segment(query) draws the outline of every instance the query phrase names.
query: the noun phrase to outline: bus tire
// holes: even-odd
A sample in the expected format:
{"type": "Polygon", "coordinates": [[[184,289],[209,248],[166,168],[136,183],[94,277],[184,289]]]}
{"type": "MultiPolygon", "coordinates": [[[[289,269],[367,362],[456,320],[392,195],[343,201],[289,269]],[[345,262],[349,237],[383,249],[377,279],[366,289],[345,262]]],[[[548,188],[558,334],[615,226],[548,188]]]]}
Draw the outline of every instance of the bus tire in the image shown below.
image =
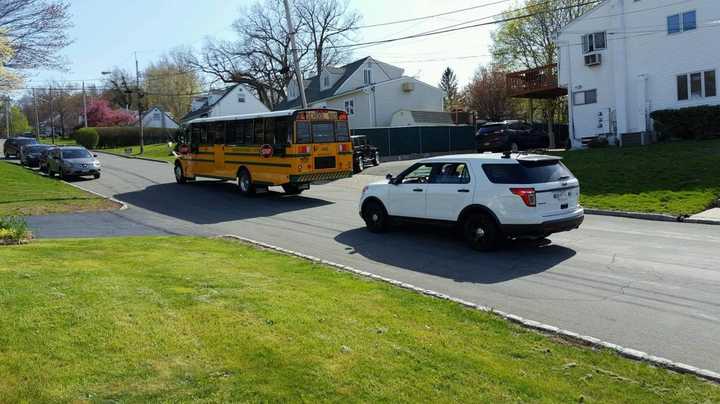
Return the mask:
{"type": "Polygon", "coordinates": [[[285,193],[289,195],[297,195],[302,194],[303,190],[299,188],[300,187],[294,184],[284,184],[286,185],[282,185],[282,187],[285,193]]]}
{"type": "Polygon", "coordinates": [[[256,186],[252,183],[252,179],[250,173],[247,169],[243,167],[239,170],[237,180],[237,185],[239,190],[241,194],[248,196],[256,194],[256,186]]]}
{"type": "Polygon", "coordinates": [[[185,184],[187,183],[187,179],[184,175],[183,168],[182,170],[182,166],[179,162],[175,164],[174,173],[177,184],[185,184]]]}

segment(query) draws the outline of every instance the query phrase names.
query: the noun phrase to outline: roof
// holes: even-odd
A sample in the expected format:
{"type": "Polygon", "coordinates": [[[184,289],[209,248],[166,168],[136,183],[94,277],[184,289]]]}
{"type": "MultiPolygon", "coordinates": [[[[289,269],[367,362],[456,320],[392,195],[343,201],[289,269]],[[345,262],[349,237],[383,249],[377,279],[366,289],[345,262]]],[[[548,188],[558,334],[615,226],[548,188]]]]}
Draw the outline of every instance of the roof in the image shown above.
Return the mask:
{"type": "MultiPolygon", "coordinates": [[[[359,69],[370,57],[369,56],[339,67],[331,67],[335,72],[342,69],[343,74],[329,89],[321,90],[321,83],[319,74],[315,76],[308,78],[309,83],[305,90],[306,98],[308,103],[313,102],[334,96],[337,91],[353,73],[359,69]]],[[[287,99],[275,106],[275,109],[282,110],[297,106],[301,104],[301,99],[299,96],[289,101],[287,99]]]]}
{"type": "MultiPolygon", "coordinates": [[[[216,93],[220,93],[220,91],[224,91],[221,97],[220,97],[211,105],[207,103],[207,96],[203,96],[206,98],[206,104],[196,110],[189,112],[180,120],[184,122],[200,117],[205,114],[209,113],[213,107],[223,99],[233,90],[241,84],[236,84],[221,90],[212,90],[207,93],[209,94],[216,93]]],[[[201,96],[197,98],[202,98],[201,96]]]]}
{"type": "MultiPolygon", "coordinates": [[[[143,120],[149,113],[156,109],[160,111],[168,118],[175,123],[178,124],[178,123],[172,115],[166,111],[161,107],[156,105],[155,105],[147,109],[142,115],[143,120]]],[[[139,119],[135,121],[136,125],[139,121],[139,119]]]]}
{"type": "Polygon", "coordinates": [[[510,162],[518,160],[527,161],[561,160],[561,157],[537,154],[512,153],[509,158],[505,158],[505,153],[477,153],[473,154],[464,154],[437,156],[419,160],[420,163],[440,161],[446,161],[455,159],[458,160],[473,160],[496,161],[506,161],[510,162]]]}

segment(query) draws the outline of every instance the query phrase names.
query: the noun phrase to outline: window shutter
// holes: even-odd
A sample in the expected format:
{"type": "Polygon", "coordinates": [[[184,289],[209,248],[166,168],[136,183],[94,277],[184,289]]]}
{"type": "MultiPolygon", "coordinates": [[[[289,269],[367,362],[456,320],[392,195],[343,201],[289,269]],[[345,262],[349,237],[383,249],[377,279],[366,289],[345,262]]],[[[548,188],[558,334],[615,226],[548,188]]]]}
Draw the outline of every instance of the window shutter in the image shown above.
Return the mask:
{"type": "Polygon", "coordinates": [[[704,72],[705,92],[705,97],[713,97],[717,95],[716,78],[716,72],[713,70],[704,72]]]}

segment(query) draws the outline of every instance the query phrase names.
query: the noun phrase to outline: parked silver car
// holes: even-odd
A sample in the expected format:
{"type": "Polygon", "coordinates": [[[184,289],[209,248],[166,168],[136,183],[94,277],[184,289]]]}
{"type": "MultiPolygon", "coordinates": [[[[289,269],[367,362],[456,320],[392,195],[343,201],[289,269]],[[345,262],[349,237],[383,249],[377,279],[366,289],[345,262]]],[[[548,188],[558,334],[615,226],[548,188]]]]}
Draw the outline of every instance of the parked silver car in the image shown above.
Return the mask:
{"type": "Polygon", "coordinates": [[[83,147],[73,146],[71,147],[60,147],[50,150],[48,155],[47,166],[48,175],[52,177],[57,174],[62,178],[77,176],[88,176],[92,175],[96,179],[100,177],[101,171],[101,163],[97,160],[95,155],[83,147]]]}

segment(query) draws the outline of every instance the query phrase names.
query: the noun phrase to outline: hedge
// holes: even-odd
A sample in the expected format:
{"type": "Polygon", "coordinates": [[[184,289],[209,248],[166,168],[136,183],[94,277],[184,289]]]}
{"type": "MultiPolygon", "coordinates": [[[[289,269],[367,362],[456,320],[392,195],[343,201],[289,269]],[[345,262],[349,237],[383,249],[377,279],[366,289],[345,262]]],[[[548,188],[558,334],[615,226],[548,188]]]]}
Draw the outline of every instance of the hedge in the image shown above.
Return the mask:
{"type": "MultiPolygon", "coordinates": [[[[94,128],[100,137],[96,147],[101,149],[106,148],[128,147],[140,145],[140,135],[138,127],[98,127],[94,128]]],[[[144,128],[144,145],[153,144],[166,143],[173,140],[176,136],[178,130],[174,129],[152,128],[144,128]]]]}
{"type": "Polygon", "coordinates": [[[74,132],[73,137],[76,142],[86,148],[90,149],[94,149],[97,147],[99,140],[99,136],[98,131],[94,128],[81,128],[74,132]]]}
{"type": "Polygon", "coordinates": [[[659,110],[652,112],[650,116],[655,122],[655,130],[664,138],[701,139],[720,137],[720,106],[699,106],[679,109],[673,109],[659,110]]]}

